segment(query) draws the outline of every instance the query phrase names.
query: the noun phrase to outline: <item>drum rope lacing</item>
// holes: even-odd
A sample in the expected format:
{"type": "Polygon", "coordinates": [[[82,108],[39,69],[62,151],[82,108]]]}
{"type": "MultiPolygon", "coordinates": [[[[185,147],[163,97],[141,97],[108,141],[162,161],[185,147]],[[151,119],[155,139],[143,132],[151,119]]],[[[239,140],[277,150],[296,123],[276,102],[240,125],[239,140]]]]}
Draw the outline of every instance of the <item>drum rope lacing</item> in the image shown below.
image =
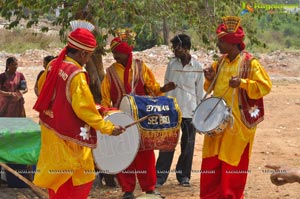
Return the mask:
{"type": "Polygon", "coordinates": [[[215,109],[223,98],[228,91],[229,89],[229,87],[228,87],[221,97],[219,99],[212,109],[205,118],[204,121],[206,121],[215,109]]]}
{"type": "Polygon", "coordinates": [[[215,83],[220,72],[226,57],[227,57],[227,54],[224,54],[221,59],[221,61],[219,61],[219,65],[218,63],[219,67],[218,70],[215,76],[214,77],[214,78],[207,91],[203,98],[202,97],[201,102],[206,99],[207,95],[211,92],[215,83]]]}

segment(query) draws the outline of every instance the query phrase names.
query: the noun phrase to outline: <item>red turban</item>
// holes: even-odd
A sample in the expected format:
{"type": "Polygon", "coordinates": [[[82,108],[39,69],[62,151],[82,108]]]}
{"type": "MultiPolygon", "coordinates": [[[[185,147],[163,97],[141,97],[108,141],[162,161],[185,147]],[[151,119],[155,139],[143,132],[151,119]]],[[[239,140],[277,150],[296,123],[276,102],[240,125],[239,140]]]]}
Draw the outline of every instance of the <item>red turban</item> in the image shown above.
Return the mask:
{"type": "Polygon", "coordinates": [[[235,44],[240,44],[241,51],[242,50],[244,50],[245,46],[244,41],[243,43],[244,36],[244,32],[241,26],[239,26],[235,32],[228,32],[225,24],[224,23],[219,25],[216,31],[218,38],[228,43],[235,44]]]}
{"type": "MultiPolygon", "coordinates": [[[[38,111],[40,112],[48,109],[53,95],[57,78],[59,69],[66,55],[67,47],[65,47],[61,52],[57,58],[57,59],[53,61],[49,67],[47,77],[45,83],[37,100],[33,108],[38,111]]],[[[68,37],[68,42],[67,46],[79,50],[83,50],[89,53],[93,53],[94,49],[96,48],[97,44],[96,40],[93,34],[88,30],[84,28],[77,28],[77,29],[71,32],[68,37]]]]}
{"type": "Polygon", "coordinates": [[[127,63],[125,67],[124,78],[124,85],[126,93],[130,93],[131,91],[131,87],[129,82],[128,81],[129,75],[129,71],[131,67],[132,63],[132,53],[133,47],[128,45],[128,43],[124,41],[122,41],[120,37],[115,37],[111,42],[110,47],[112,51],[115,51],[120,53],[127,54],[129,55],[127,63]]]}
{"type": "Polygon", "coordinates": [[[79,50],[83,50],[89,52],[89,53],[93,53],[97,45],[97,43],[93,34],[88,30],[84,28],[77,28],[75,31],[71,32],[69,36],[68,37],[68,46],[79,50]]]}

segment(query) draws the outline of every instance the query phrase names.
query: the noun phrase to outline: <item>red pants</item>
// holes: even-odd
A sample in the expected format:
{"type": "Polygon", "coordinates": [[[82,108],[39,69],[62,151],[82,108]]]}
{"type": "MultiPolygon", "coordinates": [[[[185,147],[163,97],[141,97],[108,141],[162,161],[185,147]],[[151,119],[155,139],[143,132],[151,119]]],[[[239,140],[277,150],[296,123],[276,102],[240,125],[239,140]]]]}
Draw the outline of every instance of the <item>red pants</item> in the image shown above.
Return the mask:
{"type": "Polygon", "coordinates": [[[245,149],[243,153],[240,161],[237,166],[232,166],[224,162],[219,160],[217,156],[206,158],[202,160],[201,174],[200,183],[200,199],[239,199],[243,198],[243,194],[247,178],[249,161],[249,144],[245,149]]]}
{"type": "Polygon", "coordinates": [[[88,198],[89,194],[90,191],[93,184],[93,181],[90,182],[82,185],[77,186],[73,186],[72,179],[71,177],[69,180],[59,187],[59,188],[56,193],[51,189],[48,190],[49,194],[49,199],[84,199],[88,198]]]}
{"type": "Polygon", "coordinates": [[[137,177],[140,185],[143,192],[147,191],[151,191],[155,189],[156,179],[155,157],[154,151],[152,150],[147,150],[143,151],[139,151],[136,156],[134,160],[129,167],[125,170],[117,174],[117,178],[120,185],[121,185],[123,193],[124,192],[133,192],[135,188],[136,182],[136,175],[137,177]]]}

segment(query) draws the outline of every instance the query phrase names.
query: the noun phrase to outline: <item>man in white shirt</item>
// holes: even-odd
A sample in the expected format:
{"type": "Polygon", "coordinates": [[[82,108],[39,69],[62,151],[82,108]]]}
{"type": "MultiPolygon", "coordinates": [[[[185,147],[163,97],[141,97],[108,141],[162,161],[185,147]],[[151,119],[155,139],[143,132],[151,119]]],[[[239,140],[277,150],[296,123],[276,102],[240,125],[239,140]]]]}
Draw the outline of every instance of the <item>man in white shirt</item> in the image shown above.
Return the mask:
{"type": "MultiPolygon", "coordinates": [[[[192,123],[193,113],[203,96],[203,85],[204,81],[203,70],[203,64],[199,63],[190,53],[191,44],[191,40],[189,36],[185,34],[180,34],[171,39],[172,47],[175,57],[170,60],[165,75],[165,83],[170,82],[176,83],[177,87],[173,90],[166,93],[166,96],[171,96],[176,98],[182,112],[182,118],[181,129],[182,133],[181,138],[181,153],[177,162],[176,169],[176,177],[180,185],[188,187],[190,183],[192,165],[196,130],[192,123]]],[[[165,183],[168,177],[174,154],[174,151],[166,152],[160,150],[156,165],[157,179],[156,187],[159,187],[165,183]]]]}

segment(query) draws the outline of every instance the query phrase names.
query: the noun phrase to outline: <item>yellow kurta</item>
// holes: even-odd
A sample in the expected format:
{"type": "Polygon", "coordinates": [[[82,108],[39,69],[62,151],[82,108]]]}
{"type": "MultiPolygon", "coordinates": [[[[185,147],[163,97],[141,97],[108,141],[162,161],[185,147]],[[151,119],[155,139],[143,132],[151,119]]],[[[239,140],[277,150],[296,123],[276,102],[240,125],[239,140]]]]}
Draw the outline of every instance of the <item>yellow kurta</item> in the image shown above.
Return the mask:
{"type": "MultiPolygon", "coordinates": [[[[75,143],[61,139],[56,135],[55,131],[52,130],[41,124],[41,148],[40,155],[37,166],[37,173],[35,174],[34,183],[38,186],[51,189],[55,191],[72,176],[73,185],[75,186],[84,184],[94,180],[95,176],[94,169],[94,163],[91,148],[81,146],[75,143]]],[[[108,121],[104,121],[96,109],[92,95],[87,84],[85,74],[83,73],[78,73],[73,78],[70,85],[70,94],[72,101],[72,107],[77,116],[93,128],[101,131],[101,133],[107,134],[111,134],[114,128],[113,124],[108,121]]],[[[82,68],[79,64],[69,57],[66,57],[65,61],[73,62],[77,67],[82,68]]],[[[45,81],[46,74],[39,79],[39,85],[42,86],[45,81]]]]}
{"type": "Polygon", "coordinates": [[[45,70],[41,75],[39,79],[42,79],[42,81],[38,81],[37,84],[37,88],[38,94],[40,94],[42,87],[43,84],[46,78],[46,74],[47,74],[45,70]]]}
{"type": "MultiPolygon", "coordinates": [[[[240,60],[240,54],[231,62],[228,58],[226,58],[214,88],[213,96],[218,97],[222,97],[232,109],[234,119],[234,123],[232,129],[229,124],[221,135],[212,137],[206,135],[204,139],[203,152],[203,158],[211,157],[218,155],[219,159],[231,165],[236,166],[238,165],[241,156],[248,143],[250,148],[249,156],[252,149],[256,128],[249,129],[243,124],[238,104],[238,90],[234,91],[233,87],[226,91],[229,86],[229,81],[232,76],[238,76],[238,68],[240,60]],[[232,97],[234,94],[233,101],[233,107],[232,104],[232,97]]],[[[251,60],[251,72],[248,79],[241,79],[241,81],[239,89],[245,89],[249,97],[253,99],[261,98],[270,92],[272,84],[269,77],[264,69],[256,59],[251,60]]],[[[204,86],[207,91],[211,82],[206,80],[204,86]]],[[[213,67],[216,71],[216,63],[214,63],[213,67]]]]}
{"type": "MultiPolygon", "coordinates": [[[[160,84],[156,81],[154,76],[150,69],[148,68],[144,62],[143,63],[142,67],[143,73],[143,78],[145,85],[146,88],[150,89],[153,93],[155,96],[163,94],[160,90],[160,84]]],[[[101,90],[102,98],[101,105],[105,106],[106,107],[112,107],[112,102],[110,94],[110,91],[111,87],[109,79],[105,76],[102,82],[101,86],[101,90]]],[[[115,69],[119,78],[122,83],[123,86],[124,84],[124,73],[125,69],[124,66],[118,63],[114,63],[113,66],[115,69]]],[[[133,72],[130,68],[128,81],[131,82],[132,80],[133,72]]]]}

